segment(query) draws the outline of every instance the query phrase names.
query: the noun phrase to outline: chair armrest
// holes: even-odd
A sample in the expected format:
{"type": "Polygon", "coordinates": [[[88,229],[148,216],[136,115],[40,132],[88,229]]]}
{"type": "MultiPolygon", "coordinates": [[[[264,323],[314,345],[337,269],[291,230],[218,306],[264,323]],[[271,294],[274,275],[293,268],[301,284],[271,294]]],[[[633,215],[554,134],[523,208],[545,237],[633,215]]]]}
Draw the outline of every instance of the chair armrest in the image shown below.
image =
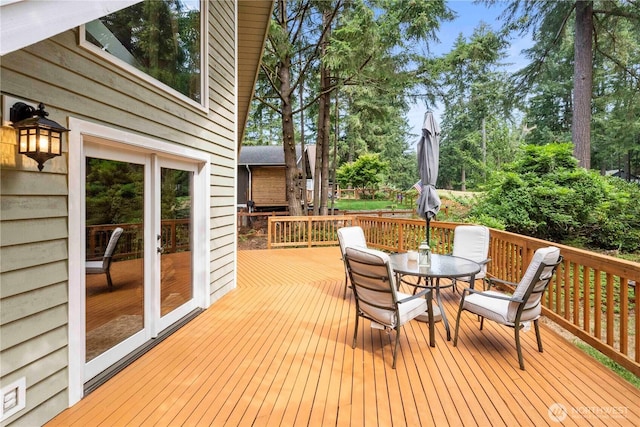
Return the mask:
{"type": "Polygon", "coordinates": [[[420,298],[426,294],[431,292],[431,289],[429,288],[425,289],[423,289],[423,290],[411,296],[398,301],[399,304],[407,302],[415,299],[420,298]]]}
{"type": "Polygon", "coordinates": [[[491,258],[488,258],[484,260],[477,263],[481,266],[483,266],[489,263],[490,261],[491,263],[491,258]]]}
{"type": "Polygon", "coordinates": [[[493,277],[491,277],[487,280],[490,286],[491,286],[495,283],[506,285],[507,285],[514,288],[517,287],[518,284],[516,283],[500,279],[493,277]]]}
{"type": "Polygon", "coordinates": [[[486,297],[491,298],[509,301],[521,303],[525,301],[524,300],[520,298],[516,298],[512,296],[506,294],[502,295],[491,294],[484,292],[486,291],[481,291],[470,288],[465,288],[463,292],[463,297],[467,294],[472,294],[474,293],[481,294],[486,297]]]}

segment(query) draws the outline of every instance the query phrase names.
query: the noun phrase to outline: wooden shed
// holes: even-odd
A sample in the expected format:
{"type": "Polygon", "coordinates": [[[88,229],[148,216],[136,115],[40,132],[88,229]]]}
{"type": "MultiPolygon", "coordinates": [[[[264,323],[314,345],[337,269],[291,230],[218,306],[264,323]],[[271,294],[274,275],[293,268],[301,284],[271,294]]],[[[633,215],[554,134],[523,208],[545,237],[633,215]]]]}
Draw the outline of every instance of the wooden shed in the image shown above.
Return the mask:
{"type": "MultiPolygon", "coordinates": [[[[240,153],[238,165],[238,208],[248,207],[248,202],[252,200],[254,209],[274,209],[283,208],[288,205],[286,190],[286,184],[284,152],[282,146],[243,146],[240,153]]],[[[298,169],[303,169],[303,159],[300,146],[296,147],[298,169]]],[[[305,162],[307,180],[311,178],[311,171],[308,157],[305,162]]],[[[305,149],[305,158],[308,151],[305,149]]]]}

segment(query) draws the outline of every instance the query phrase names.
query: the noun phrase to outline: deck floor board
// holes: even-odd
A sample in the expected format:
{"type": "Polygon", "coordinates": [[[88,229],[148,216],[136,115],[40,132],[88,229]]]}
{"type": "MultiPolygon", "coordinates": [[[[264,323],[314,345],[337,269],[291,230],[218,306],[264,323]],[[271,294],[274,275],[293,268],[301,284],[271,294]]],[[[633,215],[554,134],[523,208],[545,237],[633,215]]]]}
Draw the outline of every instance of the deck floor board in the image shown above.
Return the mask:
{"type": "MultiPolygon", "coordinates": [[[[354,330],[354,303],[350,289],[343,300],[344,273],[338,247],[258,251],[241,251],[238,255],[238,287],[85,398],[53,419],[48,426],[120,425],[223,426],[375,426],[458,425],[472,426],[555,425],[549,411],[556,403],[568,409],[562,425],[640,425],[640,392],[544,325],[540,326],[545,352],[538,353],[534,330],[522,334],[526,371],[519,370],[512,330],[488,321],[481,332],[476,317],[463,312],[457,348],[447,341],[442,322],[436,323],[436,348],[428,346],[428,325],[413,320],[402,329],[396,369],[391,368],[395,335],[371,328],[369,321],[360,319],[355,350],[351,348],[354,330]]],[[[460,294],[444,288],[442,295],[453,335],[460,294]]]]}

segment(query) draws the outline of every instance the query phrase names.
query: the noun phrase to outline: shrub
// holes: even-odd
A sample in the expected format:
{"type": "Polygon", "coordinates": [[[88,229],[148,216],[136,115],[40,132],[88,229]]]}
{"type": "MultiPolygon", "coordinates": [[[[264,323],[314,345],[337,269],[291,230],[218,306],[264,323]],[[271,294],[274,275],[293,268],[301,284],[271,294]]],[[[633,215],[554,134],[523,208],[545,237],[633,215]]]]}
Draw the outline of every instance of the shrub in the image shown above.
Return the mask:
{"type": "Polygon", "coordinates": [[[487,190],[469,214],[475,221],[509,231],[553,241],[583,241],[598,248],[607,249],[617,249],[632,252],[640,249],[640,185],[627,183],[617,178],[603,177],[594,172],[579,167],[576,159],[571,156],[572,144],[550,144],[545,146],[529,146],[525,148],[522,158],[507,167],[504,172],[496,173],[489,184],[487,190]]]}

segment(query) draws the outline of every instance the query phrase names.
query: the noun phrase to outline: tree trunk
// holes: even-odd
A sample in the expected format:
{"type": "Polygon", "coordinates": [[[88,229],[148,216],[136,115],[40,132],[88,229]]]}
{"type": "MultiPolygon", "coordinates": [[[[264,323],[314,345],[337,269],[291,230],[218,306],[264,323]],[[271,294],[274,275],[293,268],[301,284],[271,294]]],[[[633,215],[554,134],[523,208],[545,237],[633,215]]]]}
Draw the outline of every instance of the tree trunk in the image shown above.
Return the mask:
{"type": "MultiPolygon", "coordinates": [[[[305,132],[304,113],[304,109],[300,109],[300,136],[302,161],[303,179],[304,187],[302,191],[302,196],[303,212],[306,214],[308,211],[307,184],[307,157],[305,153],[306,149],[305,144],[305,132]]],[[[302,106],[304,103],[304,77],[300,78],[299,93],[299,104],[302,106]]],[[[302,64],[302,54],[300,54],[300,61],[302,64]]]]}
{"type": "Polygon", "coordinates": [[[579,166],[589,169],[590,165],[591,110],[593,71],[593,63],[592,59],[593,51],[593,6],[592,1],[577,0],[576,5],[575,30],[574,92],[572,124],[572,136],[574,147],[574,155],[579,161],[579,166]]]}
{"type": "MultiPolygon", "coordinates": [[[[282,134],[285,165],[286,193],[290,215],[295,216],[302,215],[301,190],[300,186],[301,180],[300,171],[297,166],[294,126],[292,104],[292,100],[293,96],[291,88],[291,57],[287,55],[280,61],[278,75],[280,82],[280,92],[282,95],[282,134]]],[[[286,30],[286,21],[283,15],[280,21],[286,30]]],[[[280,10],[284,14],[286,7],[283,5],[280,10]]]]}
{"type": "MultiPolygon", "coordinates": [[[[327,200],[329,173],[329,144],[330,122],[330,103],[331,99],[330,84],[331,84],[329,72],[323,60],[320,66],[320,91],[318,119],[318,130],[316,146],[316,173],[314,187],[319,194],[314,191],[314,214],[327,215],[327,200]]],[[[321,52],[320,57],[324,58],[331,31],[329,30],[324,33],[321,43],[321,52]]],[[[326,9],[323,13],[323,26],[329,25],[330,15],[330,9],[326,9]]]]}
{"type": "MultiPolygon", "coordinates": [[[[318,134],[316,138],[316,148],[315,159],[314,176],[313,207],[313,215],[319,215],[320,205],[321,184],[322,180],[322,169],[321,165],[322,161],[322,139],[319,134],[322,132],[322,128],[319,125],[318,130],[318,134]]],[[[322,117],[323,104],[320,100],[318,117],[322,117]]]]}
{"type": "Polygon", "coordinates": [[[337,193],[336,169],[337,167],[337,146],[339,135],[339,93],[336,89],[334,116],[335,125],[334,128],[334,137],[333,152],[331,165],[331,179],[332,183],[331,192],[331,214],[334,215],[335,200],[337,193]]]}
{"type": "Polygon", "coordinates": [[[321,66],[321,89],[322,94],[319,100],[318,125],[318,131],[316,143],[316,174],[314,186],[318,189],[317,194],[314,194],[314,214],[319,215],[327,215],[327,200],[329,173],[329,144],[330,122],[330,92],[326,92],[325,89],[329,83],[328,72],[324,66],[321,66]]]}
{"type": "Polygon", "coordinates": [[[487,165],[486,163],[487,151],[486,142],[487,138],[486,133],[486,119],[484,116],[482,119],[482,156],[483,172],[482,170],[483,178],[483,182],[486,183],[486,169],[487,165]]]}
{"type": "Polygon", "coordinates": [[[324,119],[323,125],[324,129],[322,133],[324,140],[322,146],[322,178],[320,215],[328,215],[328,207],[329,177],[329,163],[330,141],[330,102],[331,98],[329,92],[326,95],[326,100],[327,104],[325,108],[324,119]]]}

